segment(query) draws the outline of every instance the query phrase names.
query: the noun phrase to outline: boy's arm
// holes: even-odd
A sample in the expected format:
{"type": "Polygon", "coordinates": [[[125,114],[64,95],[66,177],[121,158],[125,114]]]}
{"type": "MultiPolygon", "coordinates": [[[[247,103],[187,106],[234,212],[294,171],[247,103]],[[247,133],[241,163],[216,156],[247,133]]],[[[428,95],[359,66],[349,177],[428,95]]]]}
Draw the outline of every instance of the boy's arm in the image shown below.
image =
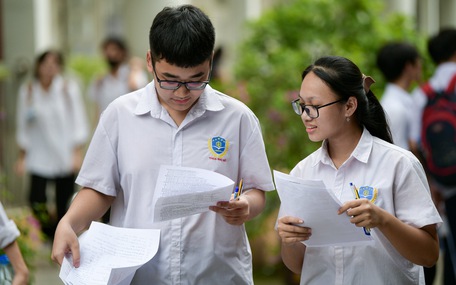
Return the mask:
{"type": "Polygon", "coordinates": [[[73,264],[75,267],[79,267],[80,258],[79,245],[77,237],[83,230],[87,229],[92,221],[99,220],[109,208],[116,197],[105,195],[90,188],[84,188],[79,191],[66,214],[60,221],[56,230],[52,252],[52,258],[56,263],[61,264],[66,253],[71,253],[73,258],[73,264]]]}

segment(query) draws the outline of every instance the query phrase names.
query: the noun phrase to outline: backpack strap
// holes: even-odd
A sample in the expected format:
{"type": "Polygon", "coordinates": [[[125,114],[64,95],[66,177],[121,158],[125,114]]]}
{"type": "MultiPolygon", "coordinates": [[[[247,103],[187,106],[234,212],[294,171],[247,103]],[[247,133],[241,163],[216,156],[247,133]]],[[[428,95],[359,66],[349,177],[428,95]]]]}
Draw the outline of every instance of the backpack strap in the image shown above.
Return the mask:
{"type": "Polygon", "coordinates": [[[422,91],[423,91],[428,98],[429,99],[434,99],[438,94],[439,93],[445,94],[445,93],[449,94],[455,91],[456,89],[456,72],[451,79],[445,91],[446,92],[435,92],[428,81],[422,85],[421,86],[422,91]]]}
{"type": "Polygon", "coordinates": [[[456,73],[455,73],[450,81],[450,82],[446,90],[447,93],[453,93],[451,92],[455,91],[456,87],[456,73]]]}
{"type": "Polygon", "coordinates": [[[427,83],[424,83],[421,87],[422,90],[426,96],[430,99],[432,99],[436,95],[434,91],[429,82],[425,82],[427,83]]]}

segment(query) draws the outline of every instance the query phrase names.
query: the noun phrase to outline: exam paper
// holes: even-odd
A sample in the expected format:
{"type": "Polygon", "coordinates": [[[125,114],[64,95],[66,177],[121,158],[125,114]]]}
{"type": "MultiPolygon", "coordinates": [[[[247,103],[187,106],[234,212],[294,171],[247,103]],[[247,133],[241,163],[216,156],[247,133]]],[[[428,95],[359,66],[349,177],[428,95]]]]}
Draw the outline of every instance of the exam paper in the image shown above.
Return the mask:
{"type": "Polygon", "coordinates": [[[209,170],[196,168],[162,165],[159,172],[153,200],[154,210],[153,222],[159,222],[209,211],[209,206],[215,205],[219,201],[229,201],[234,187],[234,181],[223,175],[209,170]]]}
{"type": "Polygon", "coordinates": [[[135,229],[114,227],[98,222],[92,222],[90,228],[79,237],[80,251],[81,256],[80,263],[80,267],[74,268],[71,255],[66,256],[63,261],[60,271],[59,276],[65,285],[123,285],[130,284],[137,269],[150,260],[151,260],[158,250],[160,237],[160,230],[154,229],[135,229]]]}
{"type": "Polygon", "coordinates": [[[357,227],[350,222],[350,217],[345,214],[338,215],[337,212],[341,205],[340,201],[334,195],[331,190],[327,189],[322,181],[308,180],[300,179],[274,170],[274,177],[276,186],[281,203],[279,214],[279,218],[285,216],[291,216],[298,217],[304,221],[303,226],[312,228],[312,235],[309,240],[302,242],[309,247],[318,247],[336,245],[356,245],[373,242],[372,237],[364,234],[363,228],[357,227]]]}

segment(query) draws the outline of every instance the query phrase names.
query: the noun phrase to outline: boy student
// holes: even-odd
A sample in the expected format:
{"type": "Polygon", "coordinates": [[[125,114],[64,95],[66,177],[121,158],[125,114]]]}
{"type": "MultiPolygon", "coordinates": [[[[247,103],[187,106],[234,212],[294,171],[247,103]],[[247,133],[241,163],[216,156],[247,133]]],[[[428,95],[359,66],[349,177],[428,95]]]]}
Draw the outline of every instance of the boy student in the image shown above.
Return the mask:
{"type": "Polygon", "coordinates": [[[214,28],[209,18],[199,9],[188,4],[174,8],[164,8],[154,19],[149,35],[150,49],[147,53],[147,66],[155,80],[144,88],[116,99],[103,113],[87,153],[81,170],[76,182],[83,187],[74,200],[67,213],[59,224],[56,232],[52,255],[53,259],[60,265],[65,254],[71,252],[76,268],[81,264],[77,237],[91,222],[98,219],[111,207],[111,225],[132,228],[155,228],[161,230],[160,249],[153,259],[137,271],[131,284],[253,284],[251,252],[244,226],[245,222],[255,217],[263,210],[265,203],[265,191],[274,188],[258,120],[244,104],[211,88],[208,84],[211,76],[211,65],[215,39],[214,28]],[[243,180],[245,190],[239,199],[220,202],[204,213],[158,223],[152,223],[153,206],[151,202],[159,168],[161,164],[203,168],[223,174],[235,181],[243,180]]]}
{"type": "Polygon", "coordinates": [[[391,129],[394,143],[403,148],[409,150],[414,149],[414,141],[412,138],[413,113],[410,108],[414,103],[409,91],[412,84],[420,81],[422,72],[421,59],[417,49],[411,44],[404,42],[390,42],[381,47],[377,55],[377,65],[385,78],[388,82],[381,100],[381,104],[387,115],[388,123],[391,129]]]}

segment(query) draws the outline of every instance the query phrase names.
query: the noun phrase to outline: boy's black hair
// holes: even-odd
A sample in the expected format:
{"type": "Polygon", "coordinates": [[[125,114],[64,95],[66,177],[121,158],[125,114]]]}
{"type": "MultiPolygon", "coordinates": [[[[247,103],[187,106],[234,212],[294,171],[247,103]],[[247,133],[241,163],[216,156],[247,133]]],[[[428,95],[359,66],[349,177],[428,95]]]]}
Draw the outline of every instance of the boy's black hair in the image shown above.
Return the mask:
{"type": "Polygon", "coordinates": [[[108,45],[113,44],[115,45],[121,50],[125,53],[128,53],[128,47],[125,40],[122,38],[118,36],[109,36],[102,42],[101,47],[103,49],[105,49],[108,45]]]}
{"type": "Polygon", "coordinates": [[[152,24],[149,35],[149,41],[152,60],[156,61],[164,59],[169,63],[183,68],[196,66],[211,58],[214,49],[215,39],[215,33],[214,28],[208,16],[195,6],[189,5],[183,5],[175,8],[167,7],[157,14],[152,24]]]}
{"type": "Polygon", "coordinates": [[[428,51],[434,63],[437,64],[447,61],[456,53],[456,28],[443,28],[440,32],[429,39],[428,44],[428,51]]]}
{"type": "Polygon", "coordinates": [[[381,47],[377,55],[377,65],[387,81],[391,82],[399,78],[408,63],[415,64],[420,57],[418,50],[412,45],[408,43],[404,42],[390,42],[381,47]]]}

